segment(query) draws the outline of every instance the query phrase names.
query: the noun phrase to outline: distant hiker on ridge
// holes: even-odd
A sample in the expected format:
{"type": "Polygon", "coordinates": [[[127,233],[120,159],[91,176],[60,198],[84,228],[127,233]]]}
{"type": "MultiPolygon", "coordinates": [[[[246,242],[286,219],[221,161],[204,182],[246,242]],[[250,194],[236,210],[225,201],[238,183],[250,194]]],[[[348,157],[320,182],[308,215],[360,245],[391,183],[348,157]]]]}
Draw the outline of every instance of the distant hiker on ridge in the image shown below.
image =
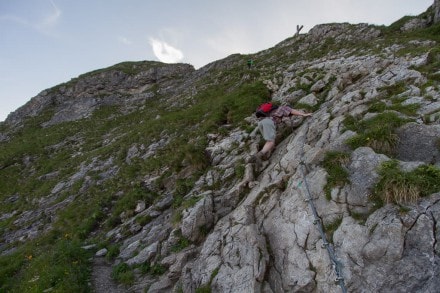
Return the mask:
{"type": "Polygon", "coordinates": [[[248,69],[252,69],[251,68],[253,64],[253,60],[251,59],[250,58],[247,62],[248,69]]]}

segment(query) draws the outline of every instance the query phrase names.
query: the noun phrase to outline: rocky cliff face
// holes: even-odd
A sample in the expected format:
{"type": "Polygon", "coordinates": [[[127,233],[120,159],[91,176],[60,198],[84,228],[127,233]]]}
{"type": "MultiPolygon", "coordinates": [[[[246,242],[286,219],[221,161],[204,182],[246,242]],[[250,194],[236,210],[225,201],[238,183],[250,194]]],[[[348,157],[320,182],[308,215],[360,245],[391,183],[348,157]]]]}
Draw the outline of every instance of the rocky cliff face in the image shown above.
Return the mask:
{"type": "Polygon", "coordinates": [[[436,0],[435,0],[433,5],[432,7],[434,11],[434,22],[436,23],[440,22],[440,1],[436,0]]]}
{"type": "Polygon", "coordinates": [[[179,89],[179,84],[184,76],[195,70],[191,65],[169,65],[152,62],[134,63],[127,62],[116,65],[106,70],[99,70],[79,77],[67,83],[42,92],[25,105],[8,116],[5,123],[16,126],[22,122],[23,118],[38,115],[49,108],[54,108],[55,113],[50,121],[46,122],[45,126],[86,118],[90,116],[97,108],[107,105],[114,105],[123,106],[128,110],[135,108],[159,93],[166,95],[174,95],[179,89]]]}
{"type": "MultiPolygon", "coordinates": [[[[95,259],[106,255],[116,280],[126,284],[105,290],[136,292],[340,292],[343,286],[350,292],[436,292],[440,286],[440,184],[440,88],[439,81],[440,49],[433,24],[409,29],[406,22],[406,34],[366,25],[332,24],[315,26],[308,34],[292,37],[272,48],[253,55],[256,67],[248,71],[246,65],[247,56],[234,55],[197,70],[188,65],[167,65],[153,62],[120,64],[108,69],[87,74],[60,86],[44,91],[10,116],[2,127],[2,143],[6,150],[1,157],[2,186],[1,251],[3,259],[25,253],[28,261],[22,269],[32,273],[25,274],[15,267],[12,274],[5,269],[3,280],[19,275],[26,275],[25,286],[6,285],[5,289],[28,288],[50,290],[63,288],[64,277],[47,282],[42,272],[31,272],[36,264],[29,259],[29,251],[42,243],[46,234],[61,242],[80,238],[83,249],[95,252],[95,259]],[[257,84],[264,84],[274,101],[314,112],[312,117],[287,119],[278,130],[276,150],[259,170],[247,159],[261,147],[261,137],[254,129],[256,122],[250,110],[266,97],[264,91],[254,93],[257,84]],[[36,145],[42,152],[20,147],[32,138],[39,140],[43,133],[48,141],[36,145]],[[249,95],[251,108],[247,114],[236,113],[249,95]],[[205,126],[214,112],[217,116],[214,128],[205,126]],[[176,117],[170,115],[182,108],[192,110],[176,117]],[[222,96],[228,102],[216,103],[217,96],[222,96]],[[335,260],[328,253],[328,249],[334,252],[335,260]]],[[[100,274],[92,273],[91,286],[100,293],[100,274]]],[[[436,0],[431,10],[430,17],[437,18],[439,4],[436,0]]]]}

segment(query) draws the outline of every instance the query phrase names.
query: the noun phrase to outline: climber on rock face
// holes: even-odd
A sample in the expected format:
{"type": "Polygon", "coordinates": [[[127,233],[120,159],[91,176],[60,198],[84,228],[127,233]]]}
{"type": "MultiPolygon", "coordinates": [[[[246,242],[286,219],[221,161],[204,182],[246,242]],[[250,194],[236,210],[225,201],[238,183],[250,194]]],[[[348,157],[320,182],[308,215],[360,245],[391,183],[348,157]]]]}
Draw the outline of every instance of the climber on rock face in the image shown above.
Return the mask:
{"type": "Polygon", "coordinates": [[[256,115],[260,120],[258,123],[258,128],[264,139],[265,143],[262,149],[255,155],[251,156],[251,162],[260,162],[263,160],[267,160],[275,146],[276,126],[282,122],[282,117],[288,117],[292,115],[300,116],[304,117],[308,117],[312,115],[311,113],[307,113],[293,109],[288,106],[282,106],[278,107],[274,107],[270,110],[264,115],[260,114],[263,112],[257,110],[256,115]]]}

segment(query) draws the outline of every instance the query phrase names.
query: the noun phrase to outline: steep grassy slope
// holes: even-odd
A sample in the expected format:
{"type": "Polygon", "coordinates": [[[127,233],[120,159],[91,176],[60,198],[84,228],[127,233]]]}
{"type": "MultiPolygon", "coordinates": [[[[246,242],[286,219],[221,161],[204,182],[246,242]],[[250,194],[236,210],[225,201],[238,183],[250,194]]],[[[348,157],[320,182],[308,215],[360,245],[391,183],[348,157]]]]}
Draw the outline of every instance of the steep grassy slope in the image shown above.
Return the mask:
{"type": "Polygon", "coordinates": [[[2,245],[3,250],[14,249],[11,254],[3,257],[1,273],[3,287],[19,291],[37,290],[54,287],[61,291],[73,289],[77,292],[87,288],[87,253],[80,249],[80,244],[88,238],[91,232],[100,227],[107,229],[117,225],[120,213],[134,208],[138,199],[153,203],[156,195],[145,193],[140,185],[142,178],[147,174],[155,173],[162,176],[167,185],[175,186],[179,181],[166,179],[174,174],[178,174],[184,168],[190,166],[190,170],[178,178],[190,185],[200,172],[204,172],[210,164],[204,152],[207,133],[218,131],[221,126],[226,124],[235,127],[243,125],[243,118],[253,111],[255,104],[265,99],[269,93],[261,82],[250,82],[235,89],[221,86],[212,86],[193,97],[189,107],[170,107],[166,103],[166,97],[148,102],[139,110],[127,115],[120,113],[117,107],[104,107],[94,113],[91,118],[73,122],[67,122],[45,128],[39,125],[50,117],[50,112],[27,121],[24,127],[14,134],[9,142],[3,144],[1,153],[2,171],[0,186],[3,201],[9,203],[2,205],[2,215],[11,215],[1,222],[1,233],[14,233],[14,221],[19,215],[31,211],[49,195],[64,207],[58,210],[40,209],[41,216],[37,215],[29,220],[30,227],[38,220],[38,229],[46,229],[49,223],[51,227],[45,236],[23,244],[15,242],[2,245]],[[134,145],[148,146],[165,138],[166,144],[151,157],[144,160],[133,158],[128,165],[126,159],[129,148],[134,145]],[[111,167],[91,168],[77,180],[71,180],[81,167],[97,162],[111,162],[111,167]],[[53,191],[60,182],[68,182],[59,196],[55,196],[53,191]],[[110,169],[116,176],[110,176],[103,174],[110,169]],[[72,280],[66,280],[65,275],[72,275],[72,280]],[[69,254],[64,258],[57,258],[61,255],[69,254]],[[35,281],[35,275],[42,276],[35,281]]]}

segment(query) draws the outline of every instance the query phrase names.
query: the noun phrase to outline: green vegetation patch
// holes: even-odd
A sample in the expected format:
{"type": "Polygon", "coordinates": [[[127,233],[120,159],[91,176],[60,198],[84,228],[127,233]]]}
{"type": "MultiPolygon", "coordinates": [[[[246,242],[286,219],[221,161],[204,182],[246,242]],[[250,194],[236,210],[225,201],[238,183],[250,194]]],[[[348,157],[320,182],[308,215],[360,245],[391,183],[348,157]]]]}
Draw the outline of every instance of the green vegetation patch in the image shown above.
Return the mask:
{"type": "Polygon", "coordinates": [[[348,129],[358,133],[345,142],[353,149],[364,146],[371,147],[375,152],[382,153],[389,155],[392,155],[395,147],[398,142],[398,137],[396,133],[397,128],[411,121],[410,120],[399,117],[395,112],[383,112],[367,120],[358,120],[352,116],[348,116],[344,121],[344,126],[348,129]]]}
{"type": "Polygon", "coordinates": [[[429,51],[426,64],[417,67],[416,69],[426,75],[428,79],[428,83],[424,86],[437,85],[440,83],[440,73],[439,75],[438,70],[440,67],[440,46],[436,46],[429,51]]]}
{"type": "Polygon", "coordinates": [[[239,179],[243,178],[245,174],[246,168],[245,163],[243,159],[242,159],[235,163],[234,174],[235,172],[235,177],[239,179]]]}
{"type": "Polygon", "coordinates": [[[350,157],[348,153],[332,151],[327,153],[326,154],[323,162],[323,166],[328,173],[327,182],[324,188],[325,194],[327,199],[331,201],[331,191],[333,188],[342,186],[345,184],[350,183],[349,176],[348,172],[344,166],[349,162],[350,157]]]}
{"type": "Polygon", "coordinates": [[[127,264],[125,263],[121,263],[113,267],[111,277],[116,281],[119,283],[126,284],[124,285],[129,285],[133,284],[135,276],[133,271],[131,267],[127,264]]]}
{"type": "Polygon", "coordinates": [[[339,217],[330,223],[325,225],[324,229],[328,240],[333,243],[333,236],[334,232],[338,229],[342,222],[343,218],[344,217],[339,217]]]}
{"type": "Polygon", "coordinates": [[[142,274],[150,274],[154,276],[158,276],[163,275],[166,271],[166,267],[158,263],[154,264],[152,264],[148,262],[141,264],[140,269],[142,274]]]}
{"type": "MultiPolygon", "coordinates": [[[[389,27],[381,26],[380,28],[383,33],[385,38],[401,39],[405,40],[416,39],[427,39],[436,41],[440,41],[440,25],[439,23],[431,25],[425,28],[416,29],[409,31],[405,32],[401,31],[401,27],[409,21],[417,17],[418,16],[405,16],[388,26],[389,27]]],[[[421,18],[427,20],[433,17],[434,13],[432,10],[430,12],[429,10],[421,15],[420,16],[421,18]]]]}
{"type": "Polygon", "coordinates": [[[427,196],[440,191],[440,169],[433,165],[423,165],[418,167],[412,171],[408,172],[402,171],[396,159],[382,163],[379,170],[380,179],[375,187],[373,195],[375,198],[383,203],[388,203],[403,204],[417,201],[419,198],[427,196]]]}
{"type": "Polygon", "coordinates": [[[191,243],[189,239],[185,238],[182,234],[180,230],[176,232],[176,236],[178,237],[177,242],[171,247],[171,251],[174,252],[178,252],[184,249],[190,245],[191,243]]]}
{"type": "Polygon", "coordinates": [[[396,34],[401,32],[401,27],[410,20],[415,18],[415,16],[404,16],[393,23],[387,27],[383,27],[382,30],[385,34],[396,34]]]}
{"type": "Polygon", "coordinates": [[[212,291],[209,285],[204,285],[206,286],[202,286],[198,288],[196,288],[195,293],[211,293],[212,291]]]}
{"type": "Polygon", "coordinates": [[[417,112],[420,108],[420,104],[412,104],[402,105],[401,101],[403,100],[399,99],[392,99],[392,103],[391,105],[387,105],[386,103],[382,101],[378,101],[371,104],[369,108],[369,112],[376,112],[381,113],[389,110],[396,111],[409,116],[416,116],[417,112]]]}
{"type": "Polygon", "coordinates": [[[109,250],[105,256],[108,261],[112,260],[118,256],[120,252],[120,244],[110,244],[107,249],[109,250]]]}
{"type": "Polygon", "coordinates": [[[420,107],[420,104],[411,104],[405,105],[401,104],[408,98],[406,97],[398,97],[399,94],[403,93],[407,89],[407,85],[403,82],[398,82],[398,83],[388,86],[383,87],[378,89],[386,95],[388,103],[381,101],[376,101],[371,104],[369,108],[369,112],[377,112],[381,113],[388,110],[396,111],[409,116],[415,116],[420,107]]]}
{"type": "Polygon", "coordinates": [[[7,258],[0,258],[0,292],[6,292],[89,292],[88,282],[91,274],[89,260],[91,253],[81,248],[81,242],[70,238],[70,235],[57,235],[53,233],[51,237],[55,237],[56,242],[51,246],[37,242],[32,242],[21,248],[7,258]]]}
{"type": "Polygon", "coordinates": [[[385,93],[387,97],[392,97],[402,93],[407,89],[405,82],[400,82],[387,86],[382,87],[378,89],[380,91],[385,93]]]}

